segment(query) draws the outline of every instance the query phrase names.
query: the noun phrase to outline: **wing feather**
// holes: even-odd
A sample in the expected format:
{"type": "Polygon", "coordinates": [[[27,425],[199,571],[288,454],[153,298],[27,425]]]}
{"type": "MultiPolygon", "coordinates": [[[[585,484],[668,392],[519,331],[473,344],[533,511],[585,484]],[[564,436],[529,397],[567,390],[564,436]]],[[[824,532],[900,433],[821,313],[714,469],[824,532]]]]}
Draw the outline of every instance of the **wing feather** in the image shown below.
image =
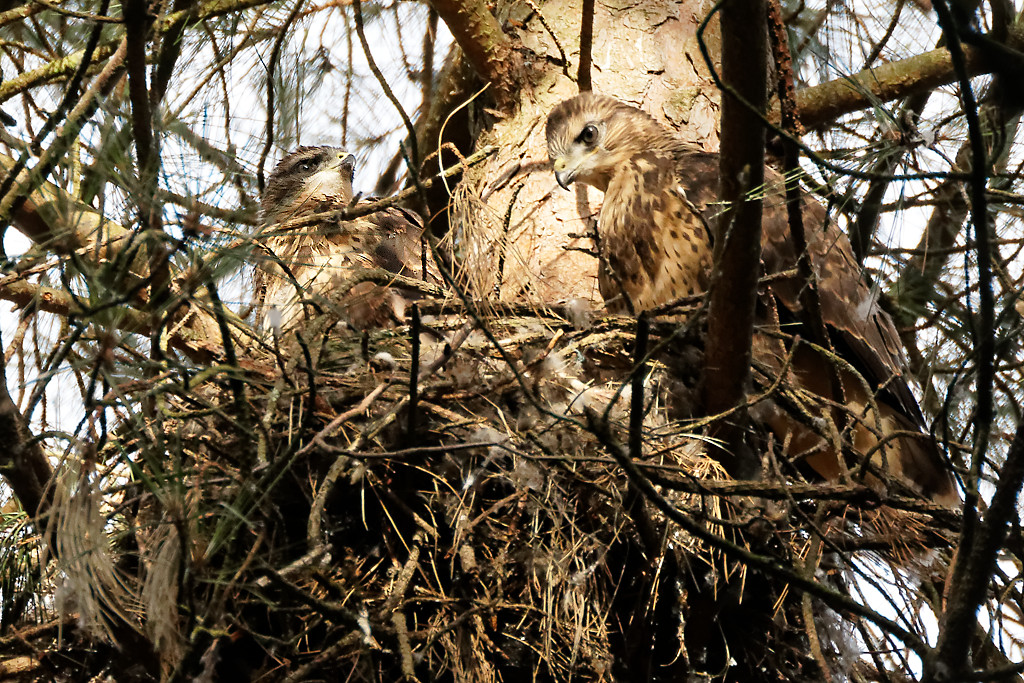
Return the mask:
{"type": "MultiPolygon", "coordinates": [[[[875,288],[868,282],[855,258],[848,238],[828,216],[824,208],[812,200],[803,197],[802,211],[809,256],[817,281],[822,317],[836,351],[851,364],[868,383],[884,419],[893,423],[892,428],[913,432],[928,431],[925,419],[910,387],[908,370],[900,337],[891,318],[880,306],[875,288]]],[[[790,236],[783,177],[769,168],[766,172],[766,183],[762,232],[762,260],[766,276],[797,269],[797,255],[790,236]]],[[[896,464],[926,493],[946,502],[958,501],[953,482],[933,440],[923,437],[900,439],[901,462],[896,464]]],[[[677,167],[682,186],[688,188],[687,195],[704,213],[710,223],[719,209],[714,204],[719,181],[717,155],[687,151],[677,156],[677,167]]],[[[803,282],[795,275],[774,280],[769,291],[776,303],[780,321],[784,326],[803,322],[807,318],[800,299],[803,282]]],[[[859,386],[849,391],[860,394],[859,386]]],[[[843,385],[855,384],[852,378],[843,385]]],[[[864,395],[856,401],[867,401],[864,395]]]]}
{"type": "MultiPolygon", "coordinates": [[[[270,309],[277,309],[276,321],[282,330],[291,329],[306,318],[308,304],[315,304],[322,312],[335,306],[354,328],[365,329],[387,325],[389,321],[403,318],[406,300],[419,296],[400,287],[371,282],[350,282],[363,271],[380,268],[404,276],[436,282],[436,267],[424,248],[422,223],[416,214],[408,210],[392,207],[347,221],[328,221],[300,230],[277,235],[269,225],[270,237],[263,242],[269,256],[261,263],[258,274],[258,289],[264,290],[257,317],[259,327],[268,328],[270,309]]],[[[324,202],[316,209],[320,212],[345,206],[337,202],[324,202]]]]}

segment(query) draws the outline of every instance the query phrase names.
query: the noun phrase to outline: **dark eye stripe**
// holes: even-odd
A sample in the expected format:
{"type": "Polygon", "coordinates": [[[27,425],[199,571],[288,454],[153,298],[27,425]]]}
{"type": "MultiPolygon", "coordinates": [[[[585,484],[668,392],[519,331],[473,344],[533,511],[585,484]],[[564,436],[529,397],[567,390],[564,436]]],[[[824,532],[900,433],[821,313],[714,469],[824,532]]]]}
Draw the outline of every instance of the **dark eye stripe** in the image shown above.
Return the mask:
{"type": "Polygon", "coordinates": [[[323,152],[318,152],[318,153],[302,158],[296,160],[293,168],[300,168],[310,170],[317,168],[323,163],[327,155],[323,152]]]}

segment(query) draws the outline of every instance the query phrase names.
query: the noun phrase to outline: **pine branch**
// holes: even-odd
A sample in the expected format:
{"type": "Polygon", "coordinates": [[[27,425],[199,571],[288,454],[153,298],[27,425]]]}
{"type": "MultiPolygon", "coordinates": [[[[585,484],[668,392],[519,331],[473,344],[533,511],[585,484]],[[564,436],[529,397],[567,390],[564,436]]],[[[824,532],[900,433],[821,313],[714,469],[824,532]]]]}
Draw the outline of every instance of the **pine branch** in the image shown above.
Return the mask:
{"type": "MultiPolygon", "coordinates": [[[[955,82],[958,77],[948,50],[940,48],[906,59],[892,62],[798,91],[797,104],[803,124],[810,130],[829,125],[841,116],[885,102],[931,91],[940,86],[955,82]]],[[[971,77],[1000,70],[1008,62],[998,59],[993,48],[981,48],[964,45],[964,63],[966,75],[971,77]]],[[[1018,54],[1024,47],[1024,28],[1018,26],[1009,31],[1005,49],[1018,54]]],[[[772,107],[771,120],[779,121],[779,106],[777,102],[772,107]]]]}

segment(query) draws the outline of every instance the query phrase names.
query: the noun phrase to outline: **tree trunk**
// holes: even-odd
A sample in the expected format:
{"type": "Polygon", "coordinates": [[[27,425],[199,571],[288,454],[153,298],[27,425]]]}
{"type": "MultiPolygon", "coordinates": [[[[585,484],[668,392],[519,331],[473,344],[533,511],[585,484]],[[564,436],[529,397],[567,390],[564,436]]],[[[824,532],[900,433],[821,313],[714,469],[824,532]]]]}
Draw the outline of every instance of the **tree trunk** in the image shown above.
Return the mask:
{"type": "MultiPolygon", "coordinates": [[[[580,57],[581,4],[573,0],[556,0],[539,7],[545,21],[555,35],[556,41],[528,5],[504,2],[497,9],[499,20],[525,46],[525,76],[517,109],[499,120],[484,114],[486,129],[477,137],[476,146],[494,145],[501,151],[488,162],[468,171],[453,198],[455,247],[464,258],[466,282],[475,297],[496,297],[500,301],[554,302],[578,297],[600,303],[596,281],[598,260],[588,252],[593,246],[586,234],[593,228],[590,219],[600,208],[599,192],[577,184],[571,193],[558,188],[546,156],[545,123],[548,112],[561,101],[579,93],[575,80],[580,57]]],[[[598,2],[594,3],[593,89],[641,107],[679,131],[680,135],[710,151],[717,150],[720,96],[713,84],[698,45],[697,28],[713,3],[663,0],[640,3],[598,2]]],[[[718,22],[711,22],[703,37],[714,58],[719,52],[718,22]]]]}

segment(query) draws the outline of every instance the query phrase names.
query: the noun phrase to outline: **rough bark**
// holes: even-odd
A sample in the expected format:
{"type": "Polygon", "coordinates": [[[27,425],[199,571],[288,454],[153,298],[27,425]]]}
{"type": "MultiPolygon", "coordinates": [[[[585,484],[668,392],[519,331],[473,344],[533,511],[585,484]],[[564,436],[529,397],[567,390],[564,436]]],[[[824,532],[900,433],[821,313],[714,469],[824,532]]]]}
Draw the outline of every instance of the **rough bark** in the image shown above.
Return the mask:
{"type": "Polygon", "coordinates": [[[434,0],[433,6],[450,30],[479,77],[491,86],[491,95],[502,109],[507,110],[515,106],[516,85],[519,80],[519,65],[511,42],[483,0],[434,0]]]}
{"type": "MultiPolygon", "coordinates": [[[[721,199],[730,209],[721,214],[716,226],[715,261],[711,290],[705,363],[705,410],[712,415],[725,412],[742,402],[748,388],[755,303],[761,255],[762,198],[757,189],[764,185],[765,131],[761,119],[767,96],[766,84],[767,60],[766,6],[764,1],[738,3],[733,0],[722,6],[722,79],[732,91],[724,96],[722,107],[721,199]]],[[[738,420],[720,421],[715,429],[726,445],[726,450],[716,449],[717,457],[731,474],[739,478],[754,478],[760,471],[760,459],[744,449],[745,415],[740,414],[738,420]]]]}

